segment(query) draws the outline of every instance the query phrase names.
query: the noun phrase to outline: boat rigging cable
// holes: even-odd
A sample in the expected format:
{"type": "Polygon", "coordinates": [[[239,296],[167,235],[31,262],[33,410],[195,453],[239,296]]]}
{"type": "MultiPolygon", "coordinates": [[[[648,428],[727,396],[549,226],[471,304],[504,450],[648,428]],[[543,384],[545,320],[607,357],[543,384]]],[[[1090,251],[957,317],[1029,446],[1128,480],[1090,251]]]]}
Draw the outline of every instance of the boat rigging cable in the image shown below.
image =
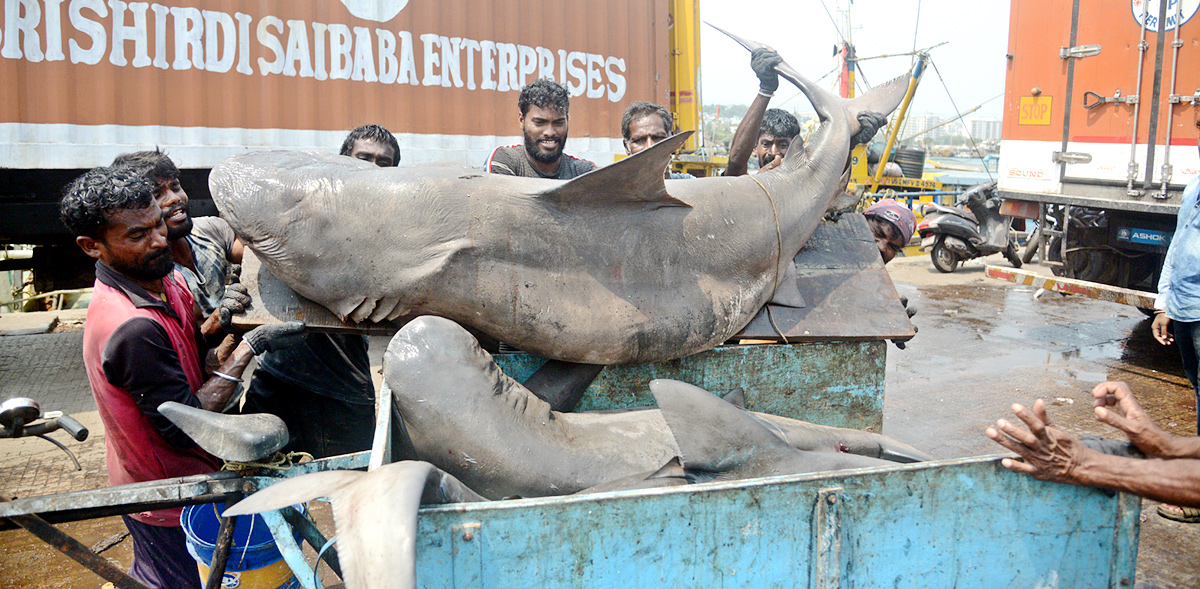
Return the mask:
{"type": "MultiPolygon", "coordinates": [[[[949,90],[936,65],[930,57],[929,62],[947,94],[952,106],[955,110],[956,114],[960,120],[963,115],[959,114],[959,110],[949,90]]],[[[964,123],[963,127],[971,144],[972,153],[978,154],[978,148],[975,140],[969,128],[964,123]]],[[[990,181],[996,181],[987,165],[985,165],[984,170],[987,174],[990,181]]]]}
{"type": "MultiPolygon", "coordinates": [[[[859,62],[867,60],[908,55],[914,58],[922,54],[928,55],[930,50],[948,44],[945,41],[921,50],[917,50],[920,17],[922,1],[918,0],[916,11],[916,21],[914,25],[913,48],[911,52],[895,54],[888,54],[854,59],[854,68],[858,74],[856,83],[861,83],[862,87],[869,90],[871,86],[859,62]]],[[[956,115],[951,121],[960,120],[965,116],[958,108],[949,90],[934,61],[929,56],[928,61],[932,67],[949,99],[956,115]]],[[[846,43],[846,38],[826,5],[825,0],[820,0],[821,4],[841,42],[846,43]]],[[[972,152],[978,154],[978,145],[969,128],[964,122],[963,127],[971,146],[972,152]]],[[[818,84],[841,69],[840,65],[816,80],[818,84]]],[[[778,104],[782,106],[801,95],[798,91],[778,104]]],[[[988,175],[990,182],[995,180],[986,164],[983,169],[988,175]]]]}
{"type": "Polygon", "coordinates": [[[914,25],[913,54],[916,54],[916,50],[918,33],[919,28],[921,5],[921,0],[918,0],[917,7],[916,21],[914,25]]]}

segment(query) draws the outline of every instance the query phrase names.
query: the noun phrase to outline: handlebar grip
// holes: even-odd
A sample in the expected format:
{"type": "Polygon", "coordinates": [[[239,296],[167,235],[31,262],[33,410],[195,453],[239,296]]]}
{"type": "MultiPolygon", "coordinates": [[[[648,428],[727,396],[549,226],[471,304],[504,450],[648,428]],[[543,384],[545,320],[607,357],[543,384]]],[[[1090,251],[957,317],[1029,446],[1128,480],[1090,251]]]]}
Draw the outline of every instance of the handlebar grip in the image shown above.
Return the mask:
{"type": "Polygon", "coordinates": [[[89,434],[89,430],[74,418],[68,415],[63,415],[56,420],[61,429],[67,432],[76,440],[81,442],[87,439],[89,434]]]}

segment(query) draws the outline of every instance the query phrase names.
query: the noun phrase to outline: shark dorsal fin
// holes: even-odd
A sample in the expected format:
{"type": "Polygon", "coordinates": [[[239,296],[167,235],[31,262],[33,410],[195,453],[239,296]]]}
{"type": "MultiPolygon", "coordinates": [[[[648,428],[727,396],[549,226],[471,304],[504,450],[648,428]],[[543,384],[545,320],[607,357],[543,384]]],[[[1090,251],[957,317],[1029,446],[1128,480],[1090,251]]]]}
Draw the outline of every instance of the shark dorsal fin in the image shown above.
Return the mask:
{"type": "Polygon", "coordinates": [[[725,394],[722,398],[724,401],[744,410],[746,407],[745,390],[741,387],[737,387],[725,394]]]}
{"type": "Polygon", "coordinates": [[[714,473],[735,473],[744,466],[774,462],[777,455],[792,455],[796,452],[778,436],[767,429],[751,414],[694,385],[667,379],[657,379],[650,382],[650,388],[679,448],[684,466],[689,472],[696,470],[714,473]]]}
{"type": "Polygon", "coordinates": [[[537,198],[561,204],[585,204],[602,202],[606,205],[622,202],[655,206],[690,206],[667,193],[664,177],[664,172],[673,154],[693,132],[687,131],[668,138],[636,154],[604,167],[592,171],[538,194],[537,198]]]}
{"type": "Polygon", "coordinates": [[[645,478],[648,480],[674,478],[684,478],[686,475],[681,459],[678,457],[673,457],[656,471],[645,478]]]}

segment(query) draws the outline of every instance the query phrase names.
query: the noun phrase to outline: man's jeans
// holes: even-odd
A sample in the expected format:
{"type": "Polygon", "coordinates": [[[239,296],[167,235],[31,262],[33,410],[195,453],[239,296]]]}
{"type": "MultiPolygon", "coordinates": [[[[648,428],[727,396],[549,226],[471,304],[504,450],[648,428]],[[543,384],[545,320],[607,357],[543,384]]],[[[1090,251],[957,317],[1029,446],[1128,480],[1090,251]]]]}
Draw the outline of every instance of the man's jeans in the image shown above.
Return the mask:
{"type": "Polygon", "coordinates": [[[1200,358],[1200,322],[1188,322],[1172,321],[1175,342],[1179,350],[1184,370],[1187,377],[1193,388],[1197,403],[1197,431],[1200,435],[1200,388],[1197,381],[1200,358]]]}

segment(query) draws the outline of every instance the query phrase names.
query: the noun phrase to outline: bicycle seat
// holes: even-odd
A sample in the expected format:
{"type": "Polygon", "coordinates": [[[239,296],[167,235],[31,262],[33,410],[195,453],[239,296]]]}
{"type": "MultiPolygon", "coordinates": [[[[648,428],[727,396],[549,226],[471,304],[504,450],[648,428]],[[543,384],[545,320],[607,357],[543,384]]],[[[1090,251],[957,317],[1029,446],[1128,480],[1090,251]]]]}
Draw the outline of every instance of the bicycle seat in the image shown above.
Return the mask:
{"type": "Polygon", "coordinates": [[[230,415],[208,411],[175,402],[165,402],[157,408],[161,414],[178,427],[203,449],[222,460],[242,462],[253,461],[269,456],[284,446],[289,440],[289,433],[283,421],[275,415],[265,414],[230,415]]]}

